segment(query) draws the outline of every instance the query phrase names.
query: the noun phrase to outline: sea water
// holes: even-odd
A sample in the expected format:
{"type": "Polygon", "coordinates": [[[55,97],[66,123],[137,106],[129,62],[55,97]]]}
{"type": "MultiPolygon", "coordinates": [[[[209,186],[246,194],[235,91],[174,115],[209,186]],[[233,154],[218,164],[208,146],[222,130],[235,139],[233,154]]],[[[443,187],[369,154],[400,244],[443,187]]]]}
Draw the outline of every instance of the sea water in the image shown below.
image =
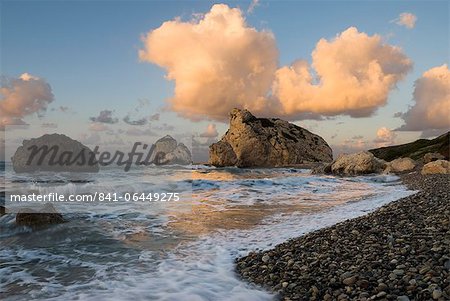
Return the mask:
{"type": "Polygon", "coordinates": [[[0,217],[0,300],[247,300],[272,300],[274,295],[240,280],[235,272],[234,259],[255,250],[267,249],[294,237],[351,218],[363,215],[383,205],[412,193],[400,184],[396,176],[382,175],[345,178],[310,174],[310,170],[290,168],[262,169],[215,168],[204,166],[142,166],[126,172],[120,169],[109,168],[75,181],[60,175],[55,182],[55,176],[41,175],[37,181],[35,175],[10,175],[7,167],[2,176],[6,193],[19,187],[36,193],[91,194],[98,192],[124,194],[179,191],[181,196],[179,201],[153,202],[123,202],[92,204],[81,203],[67,207],[60,203],[57,207],[69,222],[40,229],[33,229],[15,225],[15,217],[11,214],[0,217]]]}

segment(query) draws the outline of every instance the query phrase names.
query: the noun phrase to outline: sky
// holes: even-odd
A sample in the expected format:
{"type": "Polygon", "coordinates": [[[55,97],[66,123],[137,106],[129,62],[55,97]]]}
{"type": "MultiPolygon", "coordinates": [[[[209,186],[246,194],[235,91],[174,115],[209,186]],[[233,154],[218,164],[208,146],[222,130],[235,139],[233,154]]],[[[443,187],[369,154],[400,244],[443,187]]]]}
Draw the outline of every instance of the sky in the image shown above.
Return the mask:
{"type": "Polygon", "coordinates": [[[0,127],[5,128],[6,144],[17,143],[25,137],[35,137],[48,132],[64,133],[89,145],[99,144],[125,147],[132,141],[153,140],[167,133],[196,147],[198,154],[197,160],[206,161],[207,145],[221,138],[228,126],[227,113],[234,107],[247,108],[257,116],[278,117],[289,120],[323,137],[332,147],[335,154],[407,142],[423,137],[431,138],[450,129],[449,21],[449,1],[215,1],[1,1],[0,52],[1,89],[0,94],[0,127]]]}

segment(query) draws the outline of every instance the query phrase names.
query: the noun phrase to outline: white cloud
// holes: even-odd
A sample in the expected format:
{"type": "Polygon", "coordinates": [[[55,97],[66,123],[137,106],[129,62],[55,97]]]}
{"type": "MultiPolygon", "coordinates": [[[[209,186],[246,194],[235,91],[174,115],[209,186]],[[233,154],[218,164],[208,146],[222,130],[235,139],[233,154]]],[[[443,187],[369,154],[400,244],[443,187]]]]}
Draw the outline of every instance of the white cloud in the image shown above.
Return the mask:
{"type": "Polygon", "coordinates": [[[23,81],[38,80],[39,80],[39,78],[28,73],[23,73],[19,78],[23,80],[23,81]]]}
{"type": "Polygon", "coordinates": [[[401,116],[406,123],[397,130],[406,131],[424,131],[436,129],[450,129],[450,71],[445,63],[444,65],[432,68],[423,73],[422,77],[416,80],[413,96],[414,104],[408,111],[401,116]]]}
{"type": "Polygon", "coordinates": [[[366,117],[371,115],[380,107],[387,103],[388,94],[412,67],[412,63],[399,48],[383,43],[381,37],[377,35],[371,36],[360,32],[352,26],[331,40],[321,39],[317,44],[312,54],[312,65],[310,66],[306,61],[298,60],[288,67],[282,67],[277,71],[272,93],[281,103],[284,115],[291,116],[301,113],[310,112],[323,115],[349,115],[353,117],[366,117]],[[312,74],[311,69],[315,70],[316,76],[312,74]]]}
{"type": "Polygon", "coordinates": [[[374,142],[377,148],[378,147],[386,146],[394,144],[397,137],[397,134],[393,131],[385,127],[382,127],[377,130],[376,136],[377,135],[376,140],[375,138],[374,142]]]}
{"type": "Polygon", "coordinates": [[[175,81],[175,89],[173,97],[168,100],[170,108],[182,116],[194,120],[208,119],[222,121],[227,120],[229,111],[235,107],[248,109],[257,115],[281,117],[292,120],[320,118],[320,116],[349,115],[353,117],[370,116],[381,106],[386,104],[389,93],[412,67],[412,62],[399,48],[385,43],[379,35],[370,36],[351,27],[330,40],[321,39],[312,54],[312,64],[299,59],[290,66],[278,67],[278,52],[273,34],[267,31],[260,31],[247,25],[241,10],[223,4],[213,5],[209,12],[185,22],[178,19],[166,22],[143,37],[144,48],[138,52],[141,60],[159,65],[167,71],[166,79],[175,81]]]}
{"type": "Polygon", "coordinates": [[[216,4],[203,16],[184,22],[179,19],[165,22],[158,28],[151,31],[143,37],[144,49],[139,51],[139,56],[142,61],[154,63],[166,69],[167,73],[166,78],[176,82],[174,95],[169,101],[170,108],[185,117],[195,120],[208,118],[218,120],[226,120],[231,109],[237,106],[261,111],[267,105],[264,97],[270,88],[277,67],[278,53],[274,37],[270,32],[257,30],[246,25],[241,10],[222,4],[216,4]]]}
{"type": "Polygon", "coordinates": [[[405,12],[403,14],[402,12],[396,20],[395,19],[397,25],[403,26],[409,29],[410,29],[414,28],[417,20],[417,16],[411,13],[405,12]]]}
{"type": "Polygon", "coordinates": [[[259,0],[252,0],[247,10],[247,14],[249,14],[253,13],[254,9],[258,6],[259,6],[259,0]]]}

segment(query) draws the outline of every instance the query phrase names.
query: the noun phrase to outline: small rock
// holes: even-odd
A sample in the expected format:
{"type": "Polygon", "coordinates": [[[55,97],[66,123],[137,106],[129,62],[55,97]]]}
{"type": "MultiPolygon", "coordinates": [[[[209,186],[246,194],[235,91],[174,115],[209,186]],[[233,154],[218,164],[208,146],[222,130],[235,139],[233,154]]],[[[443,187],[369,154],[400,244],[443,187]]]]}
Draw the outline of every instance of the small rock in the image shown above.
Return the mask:
{"type": "Polygon", "coordinates": [[[388,288],[388,286],[384,283],[380,283],[377,288],[377,291],[382,292],[388,288]]]}
{"type": "Polygon", "coordinates": [[[393,270],[393,273],[398,276],[403,276],[404,274],[404,270],[400,269],[397,269],[393,270]]]}
{"type": "Polygon", "coordinates": [[[353,285],[356,281],[356,276],[350,276],[352,277],[345,278],[343,281],[343,282],[345,285],[349,286],[353,285]]]}
{"type": "Polygon", "coordinates": [[[386,296],[388,294],[386,292],[382,291],[380,292],[376,295],[377,298],[381,298],[386,296]]]}
{"type": "Polygon", "coordinates": [[[444,265],[444,267],[448,270],[450,270],[450,260],[447,260],[444,265]]]}
{"type": "Polygon", "coordinates": [[[434,289],[432,295],[433,299],[437,300],[438,299],[442,296],[442,291],[438,289],[434,289]]]}
{"type": "Polygon", "coordinates": [[[262,257],[262,261],[265,263],[267,263],[270,259],[271,258],[267,255],[265,255],[262,257]]]}

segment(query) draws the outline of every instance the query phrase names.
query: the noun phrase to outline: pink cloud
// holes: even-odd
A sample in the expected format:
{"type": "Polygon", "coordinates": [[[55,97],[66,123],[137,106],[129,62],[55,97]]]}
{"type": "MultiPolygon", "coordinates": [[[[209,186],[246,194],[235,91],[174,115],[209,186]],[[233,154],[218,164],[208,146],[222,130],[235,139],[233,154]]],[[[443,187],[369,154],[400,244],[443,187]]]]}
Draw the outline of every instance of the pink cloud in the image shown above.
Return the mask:
{"type": "Polygon", "coordinates": [[[354,117],[370,116],[380,107],[386,104],[389,93],[396,85],[411,70],[412,62],[400,48],[384,43],[379,35],[370,36],[354,27],[350,27],[332,39],[321,39],[317,44],[312,54],[312,65],[304,60],[297,60],[291,66],[278,67],[278,51],[273,34],[265,30],[260,31],[247,25],[241,10],[222,4],[213,5],[210,11],[185,22],[178,19],[165,22],[158,28],[147,33],[143,38],[144,47],[139,52],[140,60],[156,64],[167,70],[166,78],[175,82],[174,95],[168,100],[170,108],[181,116],[195,120],[207,119],[222,121],[227,120],[229,111],[234,107],[246,108],[259,115],[270,115],[295,120],[324,116],[347,115],[354,117]]]}

